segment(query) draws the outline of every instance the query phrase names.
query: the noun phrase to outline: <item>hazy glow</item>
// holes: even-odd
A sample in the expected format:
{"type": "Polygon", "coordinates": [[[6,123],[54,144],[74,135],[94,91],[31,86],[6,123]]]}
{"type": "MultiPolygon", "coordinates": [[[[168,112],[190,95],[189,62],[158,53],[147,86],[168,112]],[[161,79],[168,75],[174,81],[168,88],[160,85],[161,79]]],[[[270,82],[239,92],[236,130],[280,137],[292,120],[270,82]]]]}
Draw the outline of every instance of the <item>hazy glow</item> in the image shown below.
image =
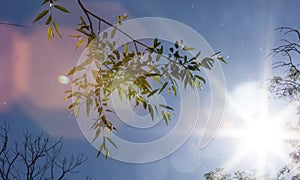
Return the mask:
{"type": "Polygon", "coordinates": [[[64,75],[60,75],[58,78],[58,82],[62,84],[69,84],[70,82],[70,81],[68,77],[64,75]]]}
{"type": "Polygon", "coordinates": [[[242,146],[246,151],[250,151],[254,152],[259,156],[263,156],[267,153],[271,152],[276,151],[281,148],[281,145],[284,139],[284,134],[282,130],[282,127],[278,126],[278,123],[274,122],[273,123],[266,120],[262,120],[257,122],[249,123],[246,128],[241,131],[240,133],[240,137],[242,141],[242,146]]]}
{"type": "Polygon", "coordinates": [[[249,82],[237,87],[232,94],[228,95],[228,99],[231,107],[230,113],[233,113],[235,121],[238,125],[229,129],[231,129],[230,134],[226,134],[230,137],[233,138],[237,141],[237,150],[228,162],[226,162],[225,167],[229,169],[235,167],[240,163],[244,161],[250,161],[251,167],[246,168],[255,168],[257,172],[266,173],[267,167],[273,165],[269,158],[276,159],[285,163],[287,154],[286,149],[286,144],[285,140],[289,138],[285,128],[285,123],[290,117],[292,107],[287,106],[282,108],[275,107],[269,103],[269,95],[265,90],[259,89],[257,83],[253,82],[249,82]]]}

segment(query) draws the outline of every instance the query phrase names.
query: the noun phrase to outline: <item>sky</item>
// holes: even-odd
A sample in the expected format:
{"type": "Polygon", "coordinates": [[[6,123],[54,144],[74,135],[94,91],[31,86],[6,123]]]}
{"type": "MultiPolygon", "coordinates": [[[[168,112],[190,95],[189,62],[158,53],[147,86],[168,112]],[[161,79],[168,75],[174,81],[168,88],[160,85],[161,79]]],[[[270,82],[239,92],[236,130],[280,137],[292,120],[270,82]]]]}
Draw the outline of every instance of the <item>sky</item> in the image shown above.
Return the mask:
{"type": "MultiPolygon", "coordinates": [[[[82,53],[82,49],[75,50],[76,41],[66,36],[73,33],[74,25],[78,23],[77,17],[82,14],[76,3],[70,0],[63,3],[72,13],[71,15],[55,14],[64,39],[55,38],[52,42],[47,42],[46,27],[41,23],[32,24],[32,21],[41,10],[39,0],[25,1],[21,0],[1,1],[0,8],[0,22],[14,23],[29,26],[25,28],[0,25],[0,120],[9,122],[12,139],[20,139],[22,135],[22,130],[27,129],[33,134],[39,134],[42,130],[55,139],[62,137],[64,142],[63,154],[72,154],[85,153],[89,159],[80,169],[80,173],[70,177],[74,179],[82,179],[89,174],[95,179],[136,179],[140,180],[179,179],[202,179],[204,174],[218,167],[225,167],[230,171],[262,168],[266,173],[274,174],[286,161],[286,153],[279,153],[265,149],[265,153],[270,152],[264,159],[257,156],[257,150],[243,144],[244,141],[252,141],[248,137],[254,137],[259,128],[252,131],[253,135],[248,136],[243,140],[244,134],[241,130],[249,124],[263,125],[255,121],[265,118],[266,123],[283,125],[288,119],[297,119],[294,107],[274,98],[261,88],[264,81],[272,76],[271,64],[272,58],[268,57],[270,50],[278,45],[282,34],[274,29],[283,26],[287,26],[299,29],[299,1],[295,0],[286,1],[282,0],[231,0],[227,1],[207,0],[189,0],[185,1],[173,0],[160,1],[156,0],[148,1],[102,1],[98,0],[84,1],[87,7],[92,11],[111,22],[115,21],[114,16],[128,14],[130,19],[146,17],[159,17],[171,19],[185,24],[200,34],[209,44],[214,51],[221,51],[228,64],[221,64],[225,80],[226,88],[226,108],[221,120],[221,124],[217,135],[205,148],[199,149],[199,140],[212,103],[210,84],[199,92],[200,106],[190,107],[189,117],[196,111],[200,113],[197,126],[189,139],[178,149],[168,156],[154,162],[142,163],[131,163],[119,161],[111,158],[107,161],[96,157],[97,151],[84,136],[74,116],[66,110],[67,104],[64,100],[64,93],[71,85],[59,83],[58,77],[67,73],[70,68],[75,65],[82,53]]],[[[172,128],[175,124],[165,127],[161,122],[151,133],[127,127],[127,131],[118,134],[130,140],[144,142],[161,136],[172,128]],[[136,134],[141,134],[144,138],[137,138],[136,134]]],[[[273,148],[281,147],[282,151],[287,152],[286,144],[281,144],[273,148]]]]}

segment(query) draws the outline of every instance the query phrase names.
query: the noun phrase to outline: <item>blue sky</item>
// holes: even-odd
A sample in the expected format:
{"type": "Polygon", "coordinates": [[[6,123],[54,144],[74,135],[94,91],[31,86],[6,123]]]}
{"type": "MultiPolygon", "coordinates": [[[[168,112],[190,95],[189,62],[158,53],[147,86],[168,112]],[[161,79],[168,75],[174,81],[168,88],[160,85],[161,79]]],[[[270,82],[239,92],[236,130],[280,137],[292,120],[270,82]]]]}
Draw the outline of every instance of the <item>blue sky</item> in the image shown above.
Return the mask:
{"type": "MultiPolygon", "coordinates": [[[[111,159],[105,162],[102,158],[96,159],[96,151],[83,136],[74,117],[65,110],[67,104],[63,100],[63,91],[69,89],[68,85],[59,84],[56,77],[67,72],[77,61],[82,50],[75,50],[74,41],[66,36],[72,33],[72,24],[77,24],[78,20],[72,16],[77,16],[81,13],[73,1],[65,2],[66,6],[72,11],[73,15],[61,16],[63,14],[57,14],[57,18],[63,33],[66,37],[62,40],[56,39],[48,44],[46,36],[46,28],[40,23],[32,25],[31,22],[40,10],[39,7],[40,1],[36,0],[32,1],[14,0],[10,1],[2,1],[0,8],[0,21],[28,25],[28,28],[20,28],[4,26],[0,26],[0,120],[9,121],[12,137],[19,138],[23,129],[27,128],[34,134],[45,131],[55,138],[64,137],[64,154],[75,154],[83,152],[88,155],[89,159],[81,168],[80,174],[71,179],[83,179],[87,174],[96,179],[136,179],[140,180],[161,179],[202,179],[203,174],[217,167],[226,166],[237,152],[238,146],[237,140],[227,134],[235,134],[238,127],[243,127],[243,121],[234,108],[234,102],[238,106],[245,106],[251,116],[260,111],[261,99],[251,98],[260,93],[259,86],[264,79],[270,76],[264,69],[269,62],[266,57],[272,48],[277,46],[282,35],[273,29],[282,26],[287,26],[298,28],[300,2],[296,0],[285,1],[281,0],[255,0],[251,1],[243,0],[218,1],[203,0],[183,1],[173,0],[157,1],[100,1],[94,0],[85,3],[92,11],[109,20],[114,22],[114,16],[127,13],[130,19],[142,17],[162,17],[176,20],[189,26],[201,34],[215,51],[222,51],[229,64],[222,66],[225,77],[229,100],[219,135],[203,150],[199,150],[198,146],[199,136],[196,132],[181,148],[171,155],[161,160],[149,163],[139,164],[126,163],[111,159]]],[[[273,114],[280,109],[286,109],[289,115],[283,115],[283,119],[296,118],[293,109],[285,104],[268,98],[269,113],[273,114]]],[[[254,155],[250,152],[249,156],[243,158],[230,169],[256,169],[256,163],[251,160],[254,155]]],[[[277,156],[270,156],[268,160],[267,172],[273,173],[284,163],[277,156]]],[[[209,86],[204,91],[200,93],[201,107],[204,117],[209,103],[209,86]]],[[[162,126],[164,132],[169,129],[162,126]]]]}

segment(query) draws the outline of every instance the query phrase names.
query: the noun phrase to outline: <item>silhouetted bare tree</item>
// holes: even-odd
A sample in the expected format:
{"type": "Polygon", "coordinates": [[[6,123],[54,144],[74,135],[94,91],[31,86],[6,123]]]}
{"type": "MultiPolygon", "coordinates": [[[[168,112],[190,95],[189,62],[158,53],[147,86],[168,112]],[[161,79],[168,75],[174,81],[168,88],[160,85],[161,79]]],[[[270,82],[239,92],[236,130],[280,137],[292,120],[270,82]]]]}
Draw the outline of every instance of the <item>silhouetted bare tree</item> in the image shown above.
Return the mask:
{"type": "Polygon", "coordinates": [[[78,172],[77,170],[79,166],[83,164],[88,158],[83,154],[79,154],[78,156],[62,157],[61,152],[63,144],[62,139],[56,140],[58,141],[53,141],[50,136],[43,133],[36,137],[34,137],[27,131],[24,132],[24,138],[22,143],[16,141],[12,145],[8,132],[8,126],[5,122],[4,125],[0,127],[0,169],[0,175],[3,180],[22,179],[33,180],[37,179],[41,180],[47,179],[51,180],[55,179],[62,180],[70,174],[78,172]]]}
{"type": "MultiPolygon", "coordinates": [[[[295,104],[300,108],[300,33],[297,29],[289,27],[281,27],[276,29],[284,34],[284,38],[281,40],[282,44],[272,50],[272,54],[274,58],[273,68],[279,71],[278,75],[273,76],[273,77],[269,82],[269,88],[272,93],[278,98],[282,99],[295,104]]],[[[298,169],[300,161],[300,138],[292,138],[287,141],[292,146],[293,150],[289,155],[291,161],[278,172],[277,179],[285,179],[287,174],[292,179],[300,179],[300,174],[298,169]]],[[[300,130],[300,120],[296,123],[289,123],[289,130],[294,132],[295,134],[299,134],[300,130]]]]}

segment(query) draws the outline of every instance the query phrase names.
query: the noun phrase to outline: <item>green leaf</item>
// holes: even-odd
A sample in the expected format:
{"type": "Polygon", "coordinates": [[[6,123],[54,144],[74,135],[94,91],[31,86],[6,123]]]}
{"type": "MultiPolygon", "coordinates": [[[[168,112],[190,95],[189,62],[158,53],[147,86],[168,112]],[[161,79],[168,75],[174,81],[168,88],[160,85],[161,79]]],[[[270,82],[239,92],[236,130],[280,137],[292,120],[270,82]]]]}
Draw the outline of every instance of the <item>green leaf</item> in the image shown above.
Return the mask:
{"type": "Polygon", "coordinates": [[[154,47],[157,45],[158,41],[158,39],[156,37],[154,40],[154,47]]]}
{"type": "Polygon", "coordinates": [[[98,110],[98,115],[101,115],[103,111],[103,107],[101,106],[102,107],[98,107],[97,112],[98,110]]]}
{"type": "Polygon", "coordinates": [[[70,98],[74,96],[73,95],[72,93],[70,94],[66,97],[64,98],[66,101],[70,98]]]}
{"type": "Polygon", "coordinates": [[[203,67],[211,70],[213,66],[214,59],[210,57],[207,57],[203,59],[201,63],[202,68],[203,67]]]}
{"type": "Polygon", "coordinates": [[[201,53],[201,51],[199,51],[196,55],[189,60],[189,62],[194,61],[192,60],[197,60],[197,59],[201,53]]]}
{"type": "Polygon", "coordinates": [[[49,25],[47,33],[48,35],[48,41],[52,40],[50,39],[54,37],[54,33],[51,25],[50,27],[49,25]]]}
{"type": "Polygon", "coordinates": [[[128,18],[128,15],[125,13],[122,17],[123,21],[124,20],[128,18]]]}
{"type": "Polygon", "coordinates": [[[106,32],[104,32],[102,38],[105,39],[108,37],[108,33],[106,32]]]}
{"type": "Polygon", "coordinates": [[[60,5],[54,5],[55,8],[61,11],[66,13],[70,13],[66,8],[60,5]]]}
{"type": "Polygon", "coordinates": [[[189,80],[187,75],[186,74],[184,81],[184,89],[186,90],[187,85],[189,80]]]}
{"type": "Polygon", "coordinates": [[[158,62],[162,55],[161,53],[157,53],[156,56],[156,62],[158,62]]]}
{"type": "Polygon", "coordinates": [[[107,160],[109,155],[110,155],[110,152],[108,148],[106,146],[105,151],[105,160],[107,160]]]}
{"type": "Polygon", "coordinates": [[[157,93],[159,94],[164,90],[168,83],[169,82],[165,82],[162,86],[159,92],[157,93]]]}
{"type": "Polygon", "coordinates": [[[60,31],[55,21],[53,21],[53,25],[55,29],[55,30],[61,39],[62,37],[60,31]]]}
{"type": "Polygon", "coordinates": [[[217,52],[210,56],[213,57],[220,54],[222,52],[220,51],[218,52],[217,52]]]}
{"type": "Polygon", "coordinates": [[[117,149],[119,149],[117,145],[113,142],[113,140],[108,137],[105,138],[117,149]]]}
{"type": "Polygon", "coordinates": [[[92,141],[94,142],[99,136],[101,131],[101,128],[98,128],[95,134],[95,136],[92,141]]]}
{"type": "Polygon", "coordinates": [[[112,30],[110,35],[112,39],[114,37],[117,29],[116,28],[115,26],[113,30],[112,30]]]}
{"type": "Polygon", "coordinates": [[[124,50],[124,53],[127,53],[129,49],[129,43],[126,43],[124,50]]]}
{"type": "Polygon", "coordinates": [[[109,112],[115,114],[115,112],[109,109],[104,110],[107,112],[109,112]]]}
{"type": "Polygon", "coordinates": [[[149,104],[148,106],[148,110],[151,116],[152,121],[154,121],[154,114],[152,106],[149,104]]]}
{"type": "Polygon", "coordinates": [[[176,98],[177,95],[177,92],[175,87],[173,86],[172,85],[172,89],[176,98]]]}
{"type": "Polygon", "coordinates": [[[116,55],[117,60],[120,60],[120,54],[118,50],[116,50],[112,52],[116,55]]]}
{"type": "Polygon", "coordinates": [[[174,44],[176,49],[180,48],[179,47],[178,41],[176,41],[175,44],[174,44]]]}
{"type": "Polygon", "coordinates": [[[80,107],[78,107],[76,111],[75,115],[76,119],[79,115],[80,111],[80,107]]]}
{"type": "Polygon", "coordinates": [[[161,112],[163,119],[167,126],[168,126],[168,121],[164,111],[161,111],[161,112]]]}
{"type": "Polygon", "coordinates": [[[66,90],[64,93],[66,94],[74,92],[71,90],[66,90]]]}
{"type": "Polygon", "coordinates": [[[153,79],[159,83],[160,84],[162,84],[162,82],[161,82],[159,77],[161,77],[161,74],[158,78],[158,76],[153,76],[153,79]]]}
{"type": "Polygon", "coordinates": [[[144,109],[147,109],[147,105],[146,101],[142,98],[139,98],[141,103],[143,104],[144,109]]]}
{"type": "Polygon", "coordinates": [[[91,102],[89,98],[87,98],[86,101],[86,113],[88,117],[90,116],[90,112],[91,102]]]}
{"type": "Polygon", "coordinates": [[[202,77],[198,75],[195,75],[195,77],[202,81],[204,82],[202,83],[206,83],[206,80],[202,77]]]}
{"type": "Polygon", "coordinates": [[[67,76],[73,75],[75,73],[76,69],[76,67],[74,67],[68,72],[67,76]]]}
{"type": "Polygon", "coordinates": [[[39,20],[44,17],[44,16],[48,14],[49,10],[45,10],[43,11],[35,18],[33,22],[35,22],[39,20]]]}
{"type": "Polygon", "coordinates": [[[70,106],[66,109],[70,110],[74,109],[74,108],[76,104],[74,103],[70,104],[72,105],[68,105],[70,106]]]}
{"type": "Polygon", "coordinates": [[[169,112],[165,112],[166,115],[169,121],[171,120],[171,114],[169,112]]]}
{"type": "Polygon", "coordinates": [[[217,59],[222,62],[226,64],[227,64],[227,63],[222,56],[218,56],[217,59]]]}
{"type": "Polygon", "coordinates": [[[197,80],[195,80],[195,82],[198,88],[201,89],[202,89],[201,83],[197,80]]]}
{"type": "Polygon", "coordinates": [[[48,0],[44,0],[44,2],[40,5],[42,6],[46,4],[46,3],[50,1],[48,0]]]}
{"type": "Polygon", "coordinates": [[[50,15],[47,20],[45,24],[45,25],[49,25],[52,20],[52,16],[50,15]]]}
{"type": "Polygon", "coordinates": [[[187,51],[191,51],[195,49],[196,48],[188,47],[185,45],[182,50],[187,51]]]}
{"type": "Polygon", "coordinates": [[[152,91],[146,96],[149,97],[155,94],[159,89],[156,89],[152,91]]]}
{"type": "Polygon", "coordinates": [[[85,41],[85,39],[83,38],[81,39],[80,39],[76,45],[75,49],[76,47],[76,49],[82,45],[85,41]]]}
{"type": "Polygon", "coordinates": [[[171,107],[166,105],[160,104],[159,105],[160,107],[174,111],[175,110],[171,107]]]}
{"type": "Polygon", "coordinates": [[[100,155],[104,147],[104,143],[102,142],[98,150],[97,157],[97,159],[100,155]]]}
{"type": "Polygon", "coordinates": [[[151,73],[143,75],[146,77],[157,76],[161,76],[161,74],[155,73],[151,73]]]}
{"type": "Polygon", "coordinates": [[[83,37],[79,34],[72,34],[67,36],[75,38],[80,38],[83,37]]]}

